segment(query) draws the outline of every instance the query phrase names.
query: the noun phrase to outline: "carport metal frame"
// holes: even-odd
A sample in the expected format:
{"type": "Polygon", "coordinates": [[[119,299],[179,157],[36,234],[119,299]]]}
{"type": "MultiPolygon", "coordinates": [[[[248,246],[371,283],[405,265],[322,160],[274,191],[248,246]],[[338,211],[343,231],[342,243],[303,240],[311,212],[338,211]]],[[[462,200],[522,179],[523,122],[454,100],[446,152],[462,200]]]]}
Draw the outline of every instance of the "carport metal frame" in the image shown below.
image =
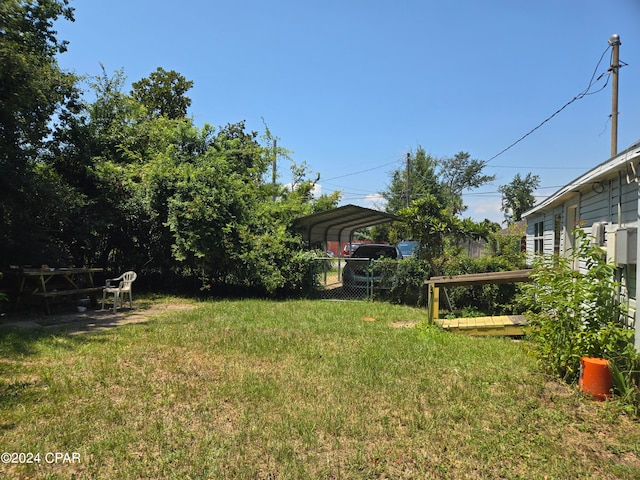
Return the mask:
{"type": "Polygon", "coordinates": [[[341,242],[347,241],[351,244],[354,231],[359,229],[400,220],[398,216],[379,211],[350,204],[330,210],[302,217],[294,221],[294,228],[298,229],[309,246],[316,242],[336,241],[341,242]],[[342,236],[348,232],[347,240],[342,236]]]}

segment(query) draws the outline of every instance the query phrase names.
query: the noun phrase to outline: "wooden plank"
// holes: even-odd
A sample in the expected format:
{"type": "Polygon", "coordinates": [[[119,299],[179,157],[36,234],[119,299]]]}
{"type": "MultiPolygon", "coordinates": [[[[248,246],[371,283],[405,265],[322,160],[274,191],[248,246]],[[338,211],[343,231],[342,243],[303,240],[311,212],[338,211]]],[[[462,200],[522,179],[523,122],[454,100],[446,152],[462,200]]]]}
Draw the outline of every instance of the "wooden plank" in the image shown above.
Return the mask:
{"type": "Polygon", "coordinates": [[[85,274],[89,273],[90,274],[102,272],[105,270],[102,268],[87,268],[73,267],[71,268],[60,268],[51,270],[35,269],[25,269],[21,272],[18,273],[22,276],[28,276],[32,277],[36,276],[47,276],[45,277],[53,276],[66,275],[85,274]]]}
{"type": "Polygon", "coordinates": [[[474,318],[467,318],[465,319],[460,319],[459,322],[459,329],[469,329],[476,328],[477,324],[477,320],[474,318]]]}
{"type": "Polygon", "coordinates": [[[525,334],[524,330],[520,327],[510,326],[512,327],[498,327],[477,329],[469,331],[460,331],[458,332],[473,336],[521,336],[525,334]]]}
{"type": "Polygon", "coordinates": [[[523,269],[521,270],[500,271],[490,272],[484,272],[450,276],[440,276],[432,277],[431,280],[441,281],[448,280],[454,281],[457,280],[464,280],[469,278],[484,279],[491,279],[504,277],[513,278],[528,278],[532,270],[530,269],[523,269]]]}
{"type": "Polygon", "coordinates": [[[68,296],[78,294],[91,293],[95,293],[103,290],[105,287],[92,287],[88,288],[77,289],[65,290],[59,290],[47,292],[37,292],[32,294],[33,296],[42,297],[47,297],[68,296]]]}
{"type": "Polygon", "coordinates": [[[457,329],[459,325],[459,321],[456,319],[449,319],[445,320],[437,320],[441,327],[447,329],[457,329]]]}
{"type": "Polygon", "coordinates": [[[525,317],[521,315],[502,315],[498,316],[476,317],[441,320],[437,322],[445,329],[454,333],[459,333],[474,336],[523,336],[527,331],[527,321],[525,317]]]}
{"type": "Polygon", "coordinates": [[[530,281],[530,277],[531,269],[497,272],[489,272],[473,274],[450,276],[443,276],[433,277],[424,282],[428,285],[441,286],[463,286],[489,284],[524,282],[530,281]]]}

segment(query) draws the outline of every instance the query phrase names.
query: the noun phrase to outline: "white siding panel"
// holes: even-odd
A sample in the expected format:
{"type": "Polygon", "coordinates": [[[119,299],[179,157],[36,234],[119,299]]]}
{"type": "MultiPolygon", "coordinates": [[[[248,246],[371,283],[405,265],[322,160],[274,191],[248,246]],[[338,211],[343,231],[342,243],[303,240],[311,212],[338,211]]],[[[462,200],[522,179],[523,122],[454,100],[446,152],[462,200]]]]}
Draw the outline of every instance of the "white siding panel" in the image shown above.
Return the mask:
{"type": "Polygon", "coordinates": [[[621,209],[622,213],[621,218],[621,224],[627,224],[637,222],[638,216],[638,185],[634,183],[631,185],[623,185],[621,199],[621,209]]]}
{"type": "Polygon", "coordinates": [[[599,194],[593,191],[581,196],[579,219],[585,223],[585,226],[591,226],[593,223],[603,221],[611,221],[610,212],[609,195],[602,192],[599,194]]]}
{"type": "Polygon", "coordinates": [[[610,181],[610,193],[609,197],[610,211],[610,223],[618,223],[618,204],[620,200],[621,196],[620,183],[617,177],[610,181]]]}

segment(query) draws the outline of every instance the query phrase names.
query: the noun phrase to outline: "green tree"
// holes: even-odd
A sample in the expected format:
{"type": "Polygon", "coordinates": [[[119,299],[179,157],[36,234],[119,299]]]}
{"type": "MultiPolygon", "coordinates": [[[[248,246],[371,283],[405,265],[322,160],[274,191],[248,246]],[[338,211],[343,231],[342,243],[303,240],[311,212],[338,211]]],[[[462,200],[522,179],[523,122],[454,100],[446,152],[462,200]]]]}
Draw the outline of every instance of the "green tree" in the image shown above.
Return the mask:
{"type": "Polygon", "coordinates": [[[539,185],[539,176],[528,173],[523,179],[518,172],[512,181],[508,184],[500,186],[498,190],[502,195],[502,204],[501,209],[504,213],[506,223],[509,225],[521,220],[523,213],[531,208],[535,205],[535,198],[532,194],[539,185]]]}
{"type": "Polygon", "coordinates": [[[151,73],[148,77],[132,83],[133,88],[131,94],[134,99],[146,107],[150,116],[165,116],[171,119],[181,118],[186,116],[188,107],[191,105],[191,99],[185,95],[187,91],[191,89],[193,85],[193,81],[188,80],[177,72],[173,70],[166,71],[159,66],[156,71],[151,73]]]}
{"type": "Polygon", "coordinates": [[[102,265],[116,271],[147,265],[147,278],[150,271],[166,277],[172,270],[171,246],[174,241],[169,229],[165,224],[167,217],[167,199],[174,191],[174,183],[154,174],[156,168],[164,168],[168,154],[180,161],[190,162],[212,145],[212,127],[206,126],[201,130],[193,128],[191,120],[184,117],[173,119],[163,116],[149,116],[146,107],[122,91],[126,80],[122,69],[109,76],[103,69],[102,74],[88,81],[95,100],[82,103],[74,110],[63,110],[49,147],[50,155],[44,157],[46,164],[55,170],[61,181],[74,190],[73,203],[65,205],[69,213],[68,226],[50,234],[62,238],[61,244],[69,245],[74,263],[102,265]]]}
{"type": "Polygon", "coordinates": [[[34,1],[4,0],[0,5],[0,172],[0,264],[17,263],[33,263],[41,261],[56,261],[44,257],[45,251],[52,250],[49,240],[49,232],[58,228],[58,223],[67,193],[65,188],[56,188],[57,177],[37,163],[38,157],[51,130],[52,119],[58,107],[76,99],[75,76],[61,71],[55,56],[66,51],[66,43],[57,39],[53,24],[59,17],[73,22],[73,9],[68,6],[68,0],[44,0],[34,1]]]}
{"type": "Polygon", "coordinates": [[[470,154],[465,152],[459,152],[454,157],[441,159],[439,163],[440,168],[439,170],[442,181],[449,191],[454,211],[456,213],[466,210],[466,206],[463,204],[462,195],[464,191],[475,189],[495,180],[496,175],[485,175],[482,172],[486,165],[485,161],[478,160],[470,158],[470,154]]]}
{"type": "Polygon", "coordinates": [[[387,212],[396,213],[408,206],[412,200],[418,199],[430,194],[439,198],[442,203],[450,206],[454,214],[464,211],[466,208],[463,203],[462,196],[463,192],[477,188],[495,179],[495,175],[486,175],[482,173],[486,162],[470,158],[470,153],[460,152],[451,158],[437,159],[426,153],[423,147],[419,146],[414,154],[409,153],[408,162],[408,171],[406,166],[397,169],[391,173],[391,182],[381,194],[387,202],[387,212]]]}
{"type": "Polygon", "coordinates": [[[400,215],[408,229],[410,233],[410,237],[420,242],[419,257],[428,261],[432,275],[441,272],[443,263],[445,259],[445,249],[448,243],[464,236],[465,230],[465,224],[445,205],[434,195],[428,194],[412,202],[410,206],[400,211],[400,215]]]}
{"type": "Polygon", "coordinates": [[[409,167],[408,172],[406,167],[398,168],[391,173],[391,180],[386,190],[380,193],[386,201],[386,212],[395,214],[409,205],[410,201],[432,195],[444,203],[446,195],[445,187],[437,174],[438,160],[426,153],[423,147],[418,146],[415,153],[409,153],[408,163],[409,167]],[[407,195],[407,184],[409,184],[409,195],[407,195]]]}
{"type": "MultiPolygon", "coordinates": [[[[412,201],[430,196],[434,197],[439,204],[443,206],[447,204],[446,190],[439,178],[437,172],[438,160],[426,153],[426,151],[419,145],[415,152],[408,153],[408,172],[406,167],[394,170],[391,174],[391,180],[385,191],[379,192],[386,201],[386,212],[394,214],[398,214],[404,209],[408,207],[412,201]],[[408,182],[410,187],[410,196],[407,195],[407,186],[408,182]]],[[[394,243],[401,240],[413,238],[410,230],[405,222],[397,222],[390,225],[380,225],[372,228],[372,235],[377,238],[385,238],[394,243]]]]}
{"type": "Polygon", "coordinates": [[[381,226],[375,228],[374,233],[378,236],[384,231],[390,241],[395,242],[405,239],[419,240],[421,244],[419,256],[428,259],[434,272],[439,270],[438,262],[444,253],[446,246],[454,247],[463,234],[486,237],[491,229],[487,228],[485,224],[476,224],[469,220],[461,220],[457,215],[465,209],[462,199],[462,192],[473,189],[491,181],[496,177],[482,174],[486,162],[471,159],[468,153],[460,152],[453,157],[439,160],[426,153],[420,145],[414,154],[410,154],[408,160],[408,168],[400,168],[391,173],[391,181],[386,191],[380,193],[387,202],[387,212],[401,215],[404,221],[393,224],[389,227],[381,226]],[[409,179],[410,201],[407,206],[407,174],[409,179]]]}
{"type": "MultiPolygon", "coordinates": [[[[291,231],[293,219],[309,213],[315,208],[324,208],[331,202],[325,198],[313,199],[310,195],[315,182],[305,178],[306,166],[294,168],[296,187],[290,189],[279,186],[278,199],[273,201],[273,184],[264,180],[271,163],[273,150],[270,145],[264,146],[258,142],[256,132],[247,132],[243,122],[225,125],[212,137],[210,131],[193,127],[181,130],[181,139],[173,141],[167,149],[150,158],[144,166],[140,187],[157,220],[154,224],[166,227],[164,244],[171,247],[172,273],[198,279],[205,290],[217,284],[250,289],[254,292],[273,293],[296,290],[308,279],[304,277],[309,259],[300,255],[303,247],[300,237],[291,231]]],[[[155,265],[160,259],[153,259],[155,265]]]]}
{"type": "Polygon", "coordinates": [[[132,268],[143,272],[144,279],[158,279],[158,283],[198,281],[203,288],[222,284],[270,293],[297,289],[304,283],[307,258],[298,254],[302,251],[301,239],[290,231],[294,218],[337,204],[338,196],[314,198],[311,194],[317,180],[307,180],[306,165],[292,167],[295,188],[275,187],[277,195],[274,202],[274,185],[264,180],[272,162],[272,147],[260,145],[256,132],[247,131],[244,122],[228,124],[216,131],[210,124],[198,129],[188,117],[170,118],[165,115],[148,115],[148,108],[131,95],[123,93],[124,77],[122,70],[110,76],[104,72],[91,83],[96,99],[83,105],[78,113],[68,112],[56,134],[50,164],[75,192],[79,205],[72,211],[82,222],[66,243],[76,245],[76,255],[118,271],[132,268]]]}
{"type": "Polygon", "coordinates": [[[49,237],[68,247],[69,263],[107,265],[110,247],[115,241],[120,247],[120,258],[133,258],[126,246],[131,235],[130,223],[126,221],[134,216],[145,218],[137,207],[137,215],[132,215],[133,206],[130,195],[131,186],[127,181],[127,166],[131,160],[128,155],[127,146],[129,139],[135,138],[133,126],[137,117],[135,105],[122,90],[125,80],[122,70],[118,71],[110,78],[103,69],[102,74],[88,82],[96,99],[91,103],[80,101],[71,108],[62,109],[47,149],[41,157],[43,164],[54,171],[58,179],[58,186],[70,189],[69,200],[62,203],[67,213],[58,228],[49,232],[49,237]]]}
{"type": "Polygon", "coordinates": [[[67,43],[57,40],[53,24],[60,16],[73,22],[73,9],[67,6],[68,0],[45,0],[33,1],[5,0],[0,5],[0,111],[0,130],[4,138],[0,145],[3,162],[11,160],[8,156],[17,154],[21,164],[25,158],[33,158],[44,139],[50,132],[49,120],[58,106],[73,94],[74,76],[63,72],[56,63],[55,55],[65,52],[67,43]]]}
{"type": "Polygon", "coordinates": [[[0,146],[0,263],[97,264],[116,271],[135,268],[147,281],[151,276],[162,280],[162,286],[175,279],[183,284],[199,279],[204,289],[213,283],[245,287],[272,294],[302,289],[312,259],[302,251],[302,238],[291,230],[296,217],[336,205],[339,195],[312,197],[317,180],[307,179],[306,165],[293,167],[294,187],[290,188],[264,181],[273,157],[272,149],[259,143],[256,132],[247,131],[244,122],[230,123],[217,130],[208,125],[198,129],[185,114],[191,101],[185,94],[193,84],[175,72],[159,69],[148,78],[135,83],[131,93],[123,93],[125,78],[122,71],[89,79],[94,101],[84,101],[74,77],[59,71],[54,56],[64,51],[64,43],[57,42],[51,26],[57,17],[73,18],[66,1],[25,1],[11,0],[0,3],[0,57],[2,61],[0,93],[0,126],[3,136],[0,146]]]}

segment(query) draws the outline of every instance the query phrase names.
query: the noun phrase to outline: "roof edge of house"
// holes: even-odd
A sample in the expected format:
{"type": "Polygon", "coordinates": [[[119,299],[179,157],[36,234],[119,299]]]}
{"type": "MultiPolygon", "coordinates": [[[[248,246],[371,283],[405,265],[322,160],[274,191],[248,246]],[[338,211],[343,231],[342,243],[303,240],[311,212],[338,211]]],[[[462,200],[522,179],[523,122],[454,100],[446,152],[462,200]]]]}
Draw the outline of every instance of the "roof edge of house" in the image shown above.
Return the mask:
{"type": "MultiPolygon", "coordinates": [[[[585,185],[596,181],[600,178],[606,176],[628,162],[640,157],[640,140],[639,140],[623,151],[601,163],[558,190],[539,203],[529,210],[522,214],[522,219],[530,216],[558,202],[569,194],[575,192],[580,188],[585,185]]],[[[637,172],[636,178],[640,177],[640,172],[637,172]]]]}

